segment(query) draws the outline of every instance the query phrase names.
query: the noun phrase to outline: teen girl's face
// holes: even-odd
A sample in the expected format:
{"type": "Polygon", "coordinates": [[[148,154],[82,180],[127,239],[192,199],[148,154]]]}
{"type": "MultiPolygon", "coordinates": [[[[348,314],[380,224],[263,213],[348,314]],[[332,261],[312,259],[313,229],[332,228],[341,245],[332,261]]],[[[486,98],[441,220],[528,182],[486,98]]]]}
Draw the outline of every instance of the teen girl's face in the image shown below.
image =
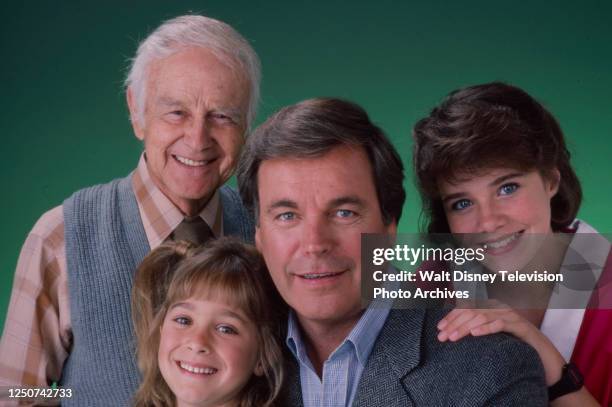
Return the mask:
{"type": "Polygon", "coordinates": [[[162,324],[158,361],[161,374],[176,397],[178,406],[236,406],[241,392],[253,374],[261,374],[258,364],[258,335],[256,326],[241,310],[221,301],[213,301],[192,297],[185,300],[177,302],[170,307],[162,324]]]}
{"type": "Polygon", "coordinates": [[[538,246],[526,240],[533,239],[541,241],[544,234],[552,233],[550,200],[557,192],[559,181],[559,173],[555,170],[550,178],[545,178],[536,170],[526,172],[505,168],[497,168],[484,171],[478,175],[464,178],[452,183],[442,180],[438,185],[450,230],[454,234],[471,234],[463,236],[464,240],[469,240],[472,246],[485,247],[485,258],[493,262],[497,261],[499,267],[512,265],[517,259],[517,254],[538,246]],[[508,260],[502,262],[503,257],[508,260]]]}

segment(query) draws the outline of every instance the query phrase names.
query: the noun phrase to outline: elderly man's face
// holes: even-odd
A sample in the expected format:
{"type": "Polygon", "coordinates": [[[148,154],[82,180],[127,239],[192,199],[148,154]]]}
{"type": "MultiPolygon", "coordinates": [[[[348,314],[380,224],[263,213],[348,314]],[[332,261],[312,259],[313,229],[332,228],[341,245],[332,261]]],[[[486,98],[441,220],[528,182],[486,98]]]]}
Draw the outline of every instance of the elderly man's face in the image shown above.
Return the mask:
{"type": "Polygon", "coordinates": [[[364,150],[359,147],[340,146],[318,158],[307,159],[283,158],[264,161],[258,170],[259,225],[256,230],[256,243],[263,254],[275,284],[284,299],[296,312],[302,323],[345,324],[356,319],[361,311],[360,297],[361,267],[360,243],[362,233],[396,233],[395,223],[384,226],[373,179],[371,166],[364,150]]]}
{"type": "MultiPolygon", "coordinates": [[[[155,183],[166,196],[186,214],[196,214],[213,194],[232,174],[242,145],[246,124],[249,92],[247,80],[229,68],[207,49],[192,47],[150,64],[146,92],[144,123],[134,122],[134,131],[138,138],[144,141],[148,169],[155,183]]],[[[133,117],[137,118],[137,107],[131,90],[128,90],[128,102],[133,117]]]]}

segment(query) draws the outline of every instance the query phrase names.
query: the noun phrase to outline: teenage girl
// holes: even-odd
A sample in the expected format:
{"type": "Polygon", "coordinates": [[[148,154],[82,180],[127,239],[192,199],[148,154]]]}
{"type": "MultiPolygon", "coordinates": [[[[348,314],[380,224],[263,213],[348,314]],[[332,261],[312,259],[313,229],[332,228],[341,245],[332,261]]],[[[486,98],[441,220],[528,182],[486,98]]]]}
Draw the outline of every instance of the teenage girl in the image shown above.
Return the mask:
{"type": "MultiPolygon", "coordinates": [[[[503,83],[495,82],[461,89],[453,92],[425,118],[415,124],[413,159],[429,233],[469,234],[461,236],[478,236],[487,248],[486,256],[492,260],[506,258],[518,260],[523,250],[533,250],[533,236],[552,236],[553,232],[565,232],[566,243],[540,247],[540,253],[549,263],[563,268],[571,254],[583,253],[585,263],[600,265],[600,286],[612,274],[612,258],[609,241],[584,222],[575,218],[581,202],[580,183],[570,163],[570,157],[559,124],[547,110],[523,90],[503,83]],[[582,237],[588,236],[597,244],[581,247],[582,237]]],[[[612,309],[550,309],[547,296],[541,309],[513,309],[506,307],[491,309],[454,309],[438,324],[440,341],[456,341],[467,335],[484,335],[501,331],[513,334],[533,346],[538,353],[544,366],[551,404],[557,406],[582,406],[612,403],[612,309]]]]}

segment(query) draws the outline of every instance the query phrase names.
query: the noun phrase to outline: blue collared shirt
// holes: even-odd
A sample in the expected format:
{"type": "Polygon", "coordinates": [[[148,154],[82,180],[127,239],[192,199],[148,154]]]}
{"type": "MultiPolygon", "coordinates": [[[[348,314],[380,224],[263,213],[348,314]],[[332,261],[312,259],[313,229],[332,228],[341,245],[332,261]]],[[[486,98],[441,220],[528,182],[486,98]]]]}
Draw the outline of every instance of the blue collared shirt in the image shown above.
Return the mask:
{"type": "Polygon", "coordinates": [[[345,340],[335,349],[324,363],[322,373],[322,381],[318,376],[307,354],[306,348],[299,329],[297,319],[292,311],[289,317],[287,338],[286,341],[287,345],[299,363],[301,388],[304,407],[343,407],[352,405],[360,378],[374,344],[389,314],[390,306],[375,305],[371,304],[366,310],[345,340]]]}

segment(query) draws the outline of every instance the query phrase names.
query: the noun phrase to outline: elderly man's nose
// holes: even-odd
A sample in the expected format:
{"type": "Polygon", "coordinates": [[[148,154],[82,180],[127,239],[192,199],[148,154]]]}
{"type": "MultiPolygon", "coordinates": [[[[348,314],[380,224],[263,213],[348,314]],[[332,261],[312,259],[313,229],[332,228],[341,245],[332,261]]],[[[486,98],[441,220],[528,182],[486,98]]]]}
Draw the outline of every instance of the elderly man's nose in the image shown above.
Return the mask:
{"type": "Polygon", "coordinates": [[[192,120],[190,124],[186,129],[184,139],[185,144],[194,150],[199,151],[210,147],[213,141],[211,137],[211,130],[209,121],[205,118],[197,118],[192,120]]]}

